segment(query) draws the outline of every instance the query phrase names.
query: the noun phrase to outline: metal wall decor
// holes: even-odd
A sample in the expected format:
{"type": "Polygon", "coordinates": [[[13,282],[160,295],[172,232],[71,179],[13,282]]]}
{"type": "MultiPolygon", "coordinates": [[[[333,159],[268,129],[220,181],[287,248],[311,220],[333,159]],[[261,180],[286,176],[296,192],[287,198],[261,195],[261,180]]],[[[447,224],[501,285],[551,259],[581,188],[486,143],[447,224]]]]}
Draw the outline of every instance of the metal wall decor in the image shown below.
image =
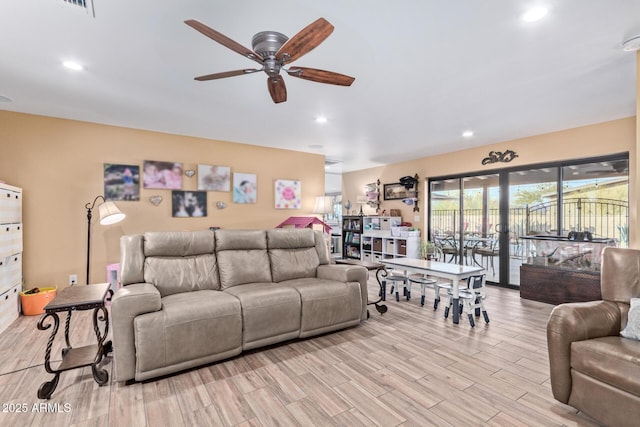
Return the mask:
{"type": "Polygon", "coordinates": [[[481,160],[482,165],[492,164],[494,163],[501,162],[508,163],[519,156],[513,151],[509,149],[503,152],[497,151],[490,151],[487,157],[481,160]]]}

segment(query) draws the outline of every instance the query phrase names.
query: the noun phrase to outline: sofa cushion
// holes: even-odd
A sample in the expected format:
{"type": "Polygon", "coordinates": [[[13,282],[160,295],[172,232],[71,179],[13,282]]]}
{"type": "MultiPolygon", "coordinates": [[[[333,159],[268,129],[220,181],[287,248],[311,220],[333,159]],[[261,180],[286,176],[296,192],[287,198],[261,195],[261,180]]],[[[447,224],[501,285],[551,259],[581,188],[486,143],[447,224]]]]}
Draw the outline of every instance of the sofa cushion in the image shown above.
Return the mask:
{"type": "Polygon", "coordinates": [[[134,321],[134,326],[136,353],[136,372],[143,372],[181,363],[219,353],[240,352],[242,340],[242,323],[240,302],[233,296],[219,291],[203,290],[172,295],[162,298],[162,310],[137,316],[134,321]]]}
{"type": "Polygon", "coordinates": [[[620,388],[630,393],[640,396],[640,342],[616,336],[605,337],[572,342],[571,347],[571,367],[576,370],[586,375],[597,379],[614,387],[620,388]]]}
{"type": "Polygon", "coordinates": [[[262,230],[216,230],[215,235],[217,257],[221,289],[225,289],[242,284],[265,282],[272,282],[271,269],[267,249],[266,231],[262,230]]]}
{"type": "Polygon", "coordinates": [[[627,314],[627,323],[625,328],[621,332],[621,336],[631,339],[640,340],[640,298],[631,298],[630,303],[630,308],[627,314]]]}
{"type": "Polygon", "coordinates": [[[341,282],[327,279],[303,278],[278,283],[283,286],[288,286],[297,290],[301,299],[301,330],[300,337],[306,337],[358,324],[361,318],[362,300],[359,282],[341,282]]]}
{"type": "Polygon", "coordinates": [[[270,257],[272,276],[274,282],[278,282],[295,279],[315,277],[319,261],[313,230],[309,229],[274,229],[267,231],[268,252],[270,257]]]}
{"type": "Polygon", "coordinates": [[[184,232],[148,232],[144,234],[144,254],[146,257],[155,256],[175,256],[190,256],[214,253],[214,232],[210,230],[200,230],[202,231],[184,232]]]}
{"type": "Polygon", "coordinates": [[[179,257],[146,257],[144,265],[144,278],[145,282],[155,285],[158,289],[162,297],[178,293],[201,290],[216,290],[220,289],[217,267],[216,257],[213,253],[204,255],[179,257]]]}
{"type": "Polygon", "coordinates": [[[297,291],[293,288],[270,283],[254,283],[240,285],[229,288],[225,292],[235,296],[240,302],[242,307],[243,329],[243,349],[249,349],[271,344],[289,339],[297,338],[299,334],[301,306],[300,297],[297,291]]]}

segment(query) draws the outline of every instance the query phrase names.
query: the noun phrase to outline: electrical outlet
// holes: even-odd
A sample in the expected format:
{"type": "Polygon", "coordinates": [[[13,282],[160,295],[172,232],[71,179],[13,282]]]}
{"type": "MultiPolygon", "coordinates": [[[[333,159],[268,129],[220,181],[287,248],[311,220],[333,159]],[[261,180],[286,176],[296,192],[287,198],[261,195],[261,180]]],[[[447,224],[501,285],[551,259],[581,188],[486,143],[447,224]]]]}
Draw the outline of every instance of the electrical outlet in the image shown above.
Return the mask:
{"type": "Polygon", "coordinates": [[[78,282],[78,278],[77,274],[72,274],[70,275],[69,276],[69,285],[76,285],[78,282]]]}

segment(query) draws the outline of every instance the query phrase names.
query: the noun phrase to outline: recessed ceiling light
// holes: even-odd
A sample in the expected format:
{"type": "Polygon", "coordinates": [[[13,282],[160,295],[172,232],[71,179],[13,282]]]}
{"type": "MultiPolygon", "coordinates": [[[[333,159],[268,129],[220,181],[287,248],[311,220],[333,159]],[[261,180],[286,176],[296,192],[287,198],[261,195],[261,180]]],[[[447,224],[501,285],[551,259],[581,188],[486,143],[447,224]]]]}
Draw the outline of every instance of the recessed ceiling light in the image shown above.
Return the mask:
{"type": "Polygon", "coordinates": [[[534,22],[539,20],[546,16],[548,12],[548,9],[544,7],[534,7],[522,15],[522,20],[526,22],[534,22]]]}
{"type": "Polygon", "coordinates": [[[640,35],[631,38],[624,41],[622,45],[624,51],[629,52],[637,51],[640,50],[640,35]]]}
{"type": "Polygon", "coordinates": [[[319,116],[315,119],[316,123],[325,123],[327,122],[327,118],[324,116],[319,116]]]}
{"type": "Polygon", "coordinates": [[[79,63],[72,61],[65,61],[61,64],[67,68],[76,71],[81,71],[85,68],[80,64],[79,63]]]}
{"type": "Polygon", "coordinates": [[[474,132],[470,130],[466,130],[468,131],[464,131],[462,134],[463,137],[468,138],[472,137],[474,134],[474,132]]]}
{"type": "Polygon", "coordinates": [[[309,148],[314,149],[322,149],[324,148],[323,145],[319,144],[312,144],[314,145],[309,145],[309,148]]]}
{"type": "Polygon", "coordinates": [[[12,102],[12,99],[6,96],[0,95],[0,102],[12,102]]]}

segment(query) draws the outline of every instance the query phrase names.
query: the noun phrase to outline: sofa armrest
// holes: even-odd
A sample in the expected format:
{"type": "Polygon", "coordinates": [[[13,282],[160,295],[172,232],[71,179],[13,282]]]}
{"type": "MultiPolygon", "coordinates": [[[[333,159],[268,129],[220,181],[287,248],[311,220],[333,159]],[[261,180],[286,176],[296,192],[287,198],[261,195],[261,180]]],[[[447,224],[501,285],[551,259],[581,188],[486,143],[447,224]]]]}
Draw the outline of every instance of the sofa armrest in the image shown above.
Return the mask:
{"type": "Polygon", "coordinates": [[[117,291],[112,298],[111,307],[111,313],[113,328],[113,335],[115,374],[115,381],[125,381],[135,378],[135,342],[133,320],[139,315],[160,310],[162,306],[160,294],[156,287],[148,283],[138,283],[125,286],[117,291]]]}
{"type": "Polygon", "coordinates": [[[556,306],[552,311],[547,324],[547,338],[550,366],[550,378],[554,399],[567,404],[571,391],[572,384],[571,375],[571,346],[572,342],[619,334],[621,322],[621,314],[617,305],[613,302],[600,300],[580,303],[567,303],[556,306]]]}
{"type": "Polygon", "coordinates": [[[367,278],[368,272],[366,268],[361,266],[329,264],[327,265],[320,265],[317,270],[317,277],[323,279],[340,281],[341,282],[359,282],[361,288],[362,304],[361,321],[366,320],[367,316],[368,293],[367,284],[367,278]]]}

